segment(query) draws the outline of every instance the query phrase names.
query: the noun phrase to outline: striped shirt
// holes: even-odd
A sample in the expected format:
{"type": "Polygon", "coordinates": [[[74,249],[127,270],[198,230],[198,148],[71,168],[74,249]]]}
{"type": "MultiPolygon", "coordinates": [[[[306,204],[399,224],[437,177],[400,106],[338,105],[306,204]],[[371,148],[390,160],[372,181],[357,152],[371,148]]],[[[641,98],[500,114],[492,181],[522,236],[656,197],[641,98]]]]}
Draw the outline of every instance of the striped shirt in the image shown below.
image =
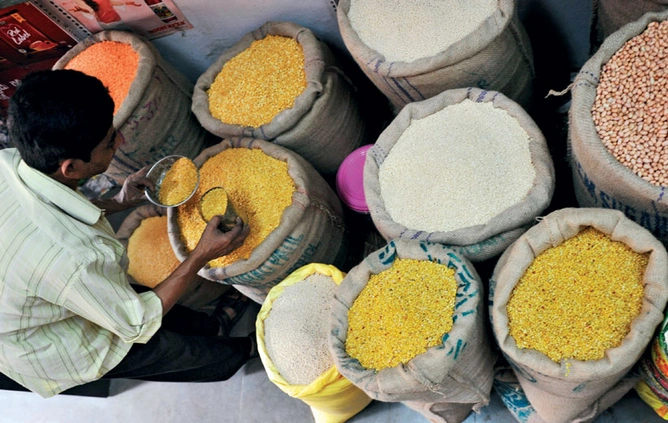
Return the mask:
{"type": "Polygon", "coordinates": [[[0,372],[43,397],[53,396],[68,388],[98,379],[115,366],[125,357],[133,343],[146,343],[160,326],[162,318],[161,300],[151,291],[138,295],[129,285],[123,266],[127,261],[124,249],[116,239],[112,228],[102,212],[81,194],[28,166],[21,160],[17,149],[0,149],[0,277],[0,372]]]}

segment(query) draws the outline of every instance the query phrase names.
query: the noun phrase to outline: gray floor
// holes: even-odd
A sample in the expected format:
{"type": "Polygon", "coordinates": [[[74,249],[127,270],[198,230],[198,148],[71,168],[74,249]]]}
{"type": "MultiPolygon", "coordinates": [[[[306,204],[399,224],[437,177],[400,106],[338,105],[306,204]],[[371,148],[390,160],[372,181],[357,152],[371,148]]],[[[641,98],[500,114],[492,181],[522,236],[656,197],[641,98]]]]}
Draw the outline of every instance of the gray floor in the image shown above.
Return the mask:
{"type": "MultiPolygon", "coordinates": [[[[259,358],[248,363],[229,381],[202,384],[142,382],[125,380],[112,381],[111,396],[104,398],[81,397],[62,395],[47,399],[25,392],[0,391],[0,423],[109,423],[124,422],[161,423],[303,423],[314,422],[309,407],[299,400],[289,397],[269,381],[259,358]]],[[[428,423],[426,418],[399,403],[383,403],[374,401],[366,409],[348,421],[353,423],[428,423]]],[[[634,394],[630,393],[612,408],[606,411],[597,419],[595,423],[641,423],[664,422],[634,394]]],[[[490,404],[478,414],[473,413],[466,419],[466,423],[516,423],[516,421],[493,391],[490,404]]],[[[244,316],[233,332],[239,334],[249,333],[259,306],[254,306],[244,316]]]]}

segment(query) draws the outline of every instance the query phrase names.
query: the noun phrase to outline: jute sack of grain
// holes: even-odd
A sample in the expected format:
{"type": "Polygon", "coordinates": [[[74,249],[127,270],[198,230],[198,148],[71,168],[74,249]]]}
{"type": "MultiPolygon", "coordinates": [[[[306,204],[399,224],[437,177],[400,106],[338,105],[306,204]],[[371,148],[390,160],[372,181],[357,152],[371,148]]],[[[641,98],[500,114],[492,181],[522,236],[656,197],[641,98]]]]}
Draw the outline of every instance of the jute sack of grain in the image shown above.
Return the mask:
{"type": "MultiPolygon", "coordinates": [[[[364,170],[364,189],[371,216],[376,227],[385,239],[404,238],[448,245],[473,262],[486,260],[499,254],[533,224],[535,217],[548,206],[551,200],[555,184],[554,168],[545,139],[540,130],[529,116],[520,106],[500,93],[471,88],[446,91],[428,100],[412,103],[405,107],[380,136],[367,155],[364,170]],[[467,99],[473,100],[478,103],[491,103],[495,108],[503,110],[516,119],[529,137],[529,147],[531,163],[535,170],[534,182],[523,200],[501,212],[484,225],[477,225],[445,232],[431,232],[405,226],[396,222],[388,212],[383,198],[379,176],[381,167],[401,136],[415,120],[422,119],[440,111],[448,106],[460,104],[467,99]]],[[[428,186],[430,191],[438,190],[440,184],[449,184],[451,181],[426,179],[420,182],[428,186]]],[[[487,169],[473,169],[472,172],[487,172],[487,169]]],[[[443,207],[458,207],[458,204],[444,204],[443,207]]],[[[467,164],[471,157],[460,157],[467,164]]],[[[449,128],[441,128],[438,133],[445,133],[449,128]]]]}
{"type": "MultiPolygon", "coordinates": [[[[194,160],[199,169],[210,158],[229,148],[259,149],[270,157],[287,163],[288,172],[296,188],[292,196],[292,202],[282,213],[279,225],[252,251],[247,259],[241,259],[223,267],[206,267],[200,270],[199,275],[207,279],[234,286],[248,297],[261,304],[271,288],[297,269],[311,262],[337,265],[346,258],[347,244],[344,236],[345,228],[341,203],[332,189],[315,169],[300,156],[283,147],[261,140],[247,138],[223,139],[219,144],[203,150],[194,160]]],[[[189,255],[182,239],[177,219],[178,210],[199,198],[201,189],[205,189],[201,181],[197,193],[183,206],[168,209],[168,219],[170,239],[176,255],[181,261],[189,255]]],[[[263,187],[251,187],[258,190],[263,187]]]]}
{"type": "Polygon", "coordinates": [[[572,91],[572,103],[569,113],[569,122],[568,135],[575,194],[579,205],[583,207],[597,207],[621,210],[628,217],[648,229],[663,242],[668,241],[668,204],[664,198],[665,187],[651,184],[637,175],[629,168],[618,161],[603,143],[598,133],[592,117],[592,108],[595,102],[601,74],[601,68],[627,41],[645,31],[649,23],[656,21],[665,21],[668,17],[668,11],[657,14],[647,14],[640,19],[627,25],[607,38],[596,54],[587,61],[575,79],[572,91]]]}
{"type": "MultiPolygon", "coordinates": [[[[116,233],[116,237],[123,245],[127,253],[130,238],[145,220],[151,218],[164,218],[164,239],[160,234],[156,234],[152,243],[146,243],[144,251],[139,253],[148,256],[148,260],[160,263],[173,263],[178,264],[178,260],[171,249],[167,232],[167,210],[163,207],[158,207],[151,204],[147,204],[136,208],[126,217],[116,233]],[[155,257],[155,253],[165,253],[165,257],[155,257]],[[162,245],[163,241],[167,245],[162,245]]],[[[197,275],[197,281],[189,286],[188,291],[179,299],[179,304],[195,310],[206,312],[213,312],[221,296],[232,287],[209,281],[197,275]]],[[[137,280],[129,273],[128,279],[132,284],[141,285],[147,285],[137,280]]]]}
{"type": "Polygon", "coordinates": [[[345,157],[362,144],[365,134],[365,125],[359,111],[354,88],[350,81],[338,67],[335,59],[327,45],[320,41],[309,29],[291,22],[268,22],[245,36],[217,59],[197,80],[192,99],[192,110],[203,127],[220,138],[249,137],[270,141],[287,148],[301,155],[320,172],[326,175],[333,175],[345,157]],[[306,79],[306,89],[296,97],[293,106],[278,113],[269,123],[256,127],[228,124],[214,117],[210,112],[208,90],[227,62],[248,48],[254,41],[263,39],[269,35],[285,36],[296,40],[303,49],[306,79]]]}
{"type": "Polygon", "coordinates": [[[594,13],[596,20],[596,31],[599,41],[605,39],[625,25],[642,17],[645,13],[652,12],[660,12],[668,9],[668,0],[594,0],[594,13]]]}
{"type": "Polygon", "coordinates": [[[332,307],[332,328],[330,336],[330,347],[336,366],[343,375],[374,399],[389,402],[401,402],[422,414],[432,422],[446,423],[457,423],[463,421],[472,410],[477,411],[488,404],[493,378],[493,367],[495,358],[486,335],[482,295],[483,287],[478,274],[469,261],[454,251],[442,245],[398,239],[389,242],[387,246],[371,254],[350,271],[337,290],[332,307]],[[437,262],[455,270],[455,278],[458,284],[452,329],[443,337],[443,343],[416,356],[407,363],[379,370],[365,368],[347,353],[346,344],[348,329],[348,312],[373,275],[390,268],[397,258],[437,262]]]}
{"type": "MultiPolygon", "coordinates": [[[[668,256],[664,247],[651,233],[615,210],[567,208],[553,212],[519,238],[499,259],[490,282],[490,311],[494,333],[501,350],[513,368],[521,386],[531,405],[542,419],[549,423],[562,422],[589,422],[629,391],[637,379],[637,375],[624,378],[636,363],[649,343],[656,328],[663,319],[663,312],[668,296],[668,256]],[[519,281],[538,255],[565,242],[587,227],[592,227],[609,236],[614,241],[621,241],[638,254],[649,254],[649,260],[642,277],[644,295],[639,315],[632,321],[629,332],[619,346],[605,350],[605,358],[592,360],[563,359],[558,363],[534,349],[520,349],[510,333],[507,306],[519,281]]],[[[558,266],[568,266],[569,262],[562,262],[558,266]]]]}
{"type": "MultiPolygon", "coordinates": [[[[293,384],[287,381],[280,372],[277,366],[270,356],[271,352],[265,342],[267,334],[265,327],[265,322],[269,316],[275,303],[283,294],[287,288],[303,282],[309,277],[315,274],[327,276],[338,286],[346,275],[334,266],[317,263],[311,263],[297,270],[273,288],[267,296],[257,317],[256,328],[259,354],[269,379],[284,392],[290,396],[301,400],[310,406],[316,423],[342,423],[353,417],[368,405],[372,400],[360,389],[340,374],[333,362],[330,368],[308,384],[293,384]]],[[[300,335],[312,325],[307,322],[294,322],[294,326],[281,332],[299,331],[300,335]]],[[[313,355],[306,351],[295,350],[295,361],[311,359],[313,355]]],[[[330,313],[317,318],[328,319],[330,313]]],[[[320,335],[327,336],[327,329],[320,335]]],[[[285,336],[277,333],[275,337],[285,336]]]]}
{"type": "MultiPolygon", "coordinates": [[[[150,261],[150,266],[165,267],[166,269],[152,270],[162,274],[169,272],[174,265],[178,265],[179,261],[173,253],[168,236],[166,208],[156,206],[151,204],[147,204],[136,208],[124,219],[116,234],[117,238],[123,245],[130,261],[133,261],[128,248],[130,239],[137,229],[150,218],[164,218],[164,225],[165,226],[157,229],[164,230],[164,234],[156,234],[152,237],[148,233],[144,234],[148,239],[153,238],[153,242],[147,242],[139,253],[145,257],[144,259],[150,261]],[[155,254],[164,254],[164,257],[156,257],[155,254]]],[[[180,304],[195,310],[206,312],[213,312],[221,295],[232,287],[209,281],[197,275],[195,283],[190,284],[188,290],[179,301],[180,304]]],[[[147,284],[134,278],[132,274],[128,274],[128,279],[132,284],[149,286],[151,288],[155,287],[154,283],[147,284]]],[[[134,265],[130,264],[129,270],[134,269],[134,265]]],[[[155,226],[163,226],[162,224],[155,226]]],[[[140,272],[145,275],[145,272],[140,272]]]]}
{"type": "Polygon", "coordinates": [[[117,151],[108,169],[105,173],[121,185],[127,176],[150,164],[166,156],[175,154],[193,158],[201,151],[210,136],[201,126],[190,110],[193,85],[181,74],[166,62],[152,44],[139,36],[129,32],[108,30],[97,33],[81,41],[58,60],[52,69],[65,69],[69,62],[86,49],[94,44],[109,41],[127,44],[138,54],[139,60],[136,75],[122,104],[114,116],[113,125],[123,136],[125,141],[117,151]]]}
{"type": "MultiPolygon", "coordinates": [[[[397,111],[410,102],[423,100],[434,96],[446,90],[471,86],[501,92],[525,107],[530,105],[533,92],[534,71],[532,50],[528,37],[517,15],[514,0],[499,0],[497,9],[474,31],[435,55],[418,59],[410,62],[386,60],[385,56],[365,44],[351,24],[349,17],[352,0],[340,0],[337,16],[343,41],[355,61],[378,89],[386,95],[397,111]]],[[[416,30],[423,31],[425,40],[430,37],[430,32],[438,28],[424,28],[421,22],[414,22],[416,30]]],[[[411,14],[406,11],[407,20],[411,14]]]]}

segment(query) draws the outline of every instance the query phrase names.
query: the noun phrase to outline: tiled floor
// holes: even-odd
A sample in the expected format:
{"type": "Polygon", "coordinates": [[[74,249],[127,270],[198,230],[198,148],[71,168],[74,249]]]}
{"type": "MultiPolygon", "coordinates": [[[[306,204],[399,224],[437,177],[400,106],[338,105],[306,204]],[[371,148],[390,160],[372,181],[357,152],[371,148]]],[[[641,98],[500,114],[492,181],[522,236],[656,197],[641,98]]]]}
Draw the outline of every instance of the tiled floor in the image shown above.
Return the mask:
{"type": "MultiPolygon", "coordinates": [[[[259,359],[248,362],[230,381],[196,384],[144,382],[125,380],[112,381],[112,395],[107,398],[78,397],[62,395],[47,399],[25,392],[0,391],[0,423],[115,423],[119,422],[170,423],[309,423],[314,421],[309,408],[301,401],[289,397],[270,382],[259,359]]],[[[372,402],[368,407],[348,421],[352,423],[428,423],[423,416],[399,403],[372,402]]],[[[632,392],[597,419],[595,423],[650,423],[663,421],[632,392]]],[[[472,413],[464,423],[512,423],[516,422],[493,391],[490,405],[483,409],[480,414],[472,413]]],[[[247,314],[235,329],[236,334],[247,333],[252,326],[258,306],[247,314]]]]}

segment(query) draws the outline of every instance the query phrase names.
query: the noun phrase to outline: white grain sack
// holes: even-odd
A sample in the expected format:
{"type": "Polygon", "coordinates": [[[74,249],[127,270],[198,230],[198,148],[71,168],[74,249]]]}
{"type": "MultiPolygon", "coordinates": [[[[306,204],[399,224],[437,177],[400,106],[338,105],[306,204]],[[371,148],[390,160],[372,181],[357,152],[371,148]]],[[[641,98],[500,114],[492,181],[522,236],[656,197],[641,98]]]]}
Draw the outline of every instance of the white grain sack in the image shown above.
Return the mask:
{"type": "Polygon", "coordinates": [[[438,54],[473,32],[494,13],[497,7],[497,0],[415,0],[408,2],[404,0],[351,0],[348,17],[353,28],[366,44],[385,56],[387,61],[403,61],[408,62],[438,54]],[[425,33],[425,28],[430,28],[429,33],[425,33]]]}
{"type": "Polygon", "coordinates": [[[402,238],[447,245],[471,261],[487,260],[501,253],[531,226],[551,201],[555,183],[554,167],[545,138],[538,127],[524,109],[501,93],[471,87],[445,91],[427,100],[407,104],[379,137],[367,153],[364,169],[364,191],[374,225],[386,240],[402,238]],[[404,213],[396,218],[409,221],[403,224],[390,215],[404,213]],[[381,175],[389,170],[402,175],[381,175]]]}
{"type": "Polygon", "coordinates": [[[381,166],[379,172],[381,194],[388,212],[394,221],[407,227],[431,232],[440,231],[445,232],[476,225],[485,225],[500,212],[522,200],[532,186],[536,174],[531,159],[528,134],[520,125],[517,119],[490,103],[477,103],[467,99],[460,103],[446,107],[438,112],[418,120],[414,120],[397,141],[381,166]],[[434,181],[440,181],[438,189],[434,189],[434,181]]]}
{"type": "Polygon", "coordinates": [[[315,273],[299,283],[286,287],[281,296],[275,300],[268,316],[264,321],[265,333],[265,343],[269,357],[285,380],[294,385],[308,385],[319,376],[334,365],[328,347],[329,319],[331,308],[330,304],[337,286],[331,277],[315,273]]]}

